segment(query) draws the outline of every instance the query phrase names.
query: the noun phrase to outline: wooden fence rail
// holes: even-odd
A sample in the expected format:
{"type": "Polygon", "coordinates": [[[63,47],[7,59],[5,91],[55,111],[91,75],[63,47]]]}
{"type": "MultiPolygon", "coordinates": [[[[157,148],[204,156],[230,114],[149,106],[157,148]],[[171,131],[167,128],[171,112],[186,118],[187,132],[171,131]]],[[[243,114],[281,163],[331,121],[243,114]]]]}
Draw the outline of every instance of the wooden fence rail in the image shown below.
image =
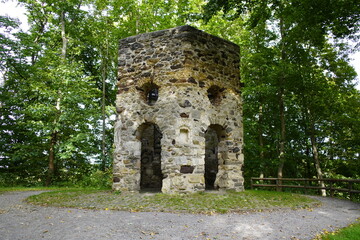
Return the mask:
{"type": "Polygon", "coordinates": [[[354,189],[354,183],[360,183],[360,179],[319,179],[297,178],[260,178],[252,177],[251,180],[251,189],[254,189],[256,187],[275,187],[279,192],[284,188],[291,188],[304,189],[305,193],[307,189],[317,189],[319,190],[324,189],[329,191],[331,196],[333,197],[335,192],[347,192],[351,199],[354,194],[360,194],[359,186],[358,189],[354,189]],[[347,183],[347,188],[342,188],[334,186],[334,183],[347,183]],[[285,182],[295,182],[296,184],[287,185],[283,184],[285,182]],[[325,187],[322,187],[317,183],[322,182],[325,184],[325,187]],[[315,182],[318,186],[315,186],[310,183],[315,182]],[[263,183],[265,182],[271,182],[269,183],[263,183]],[[303,183],[302,185],[299,183],[303,183]]]}

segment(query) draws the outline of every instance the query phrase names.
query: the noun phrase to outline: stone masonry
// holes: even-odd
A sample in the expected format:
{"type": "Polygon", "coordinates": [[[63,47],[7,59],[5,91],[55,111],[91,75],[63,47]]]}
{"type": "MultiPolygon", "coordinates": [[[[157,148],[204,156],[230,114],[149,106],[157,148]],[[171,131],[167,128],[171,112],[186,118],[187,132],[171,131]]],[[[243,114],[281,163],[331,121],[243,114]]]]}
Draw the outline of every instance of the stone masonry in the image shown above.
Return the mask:
{"type": "Polygon", "coordinates": [[[206,189],[230,189],[238,191],[244,190],[242,173],[243,157],[243,137],[242,108],[239,73],[239,47],[233,43],[211,35],[189,26],[182,26],[174,28],[130,37],[120,40],[118,92],[116,101],[117,119],[115,124],[113,184],[113,189],[123,191],[135,191],[152,189],[168,193],[204,191],[206,189]]]}

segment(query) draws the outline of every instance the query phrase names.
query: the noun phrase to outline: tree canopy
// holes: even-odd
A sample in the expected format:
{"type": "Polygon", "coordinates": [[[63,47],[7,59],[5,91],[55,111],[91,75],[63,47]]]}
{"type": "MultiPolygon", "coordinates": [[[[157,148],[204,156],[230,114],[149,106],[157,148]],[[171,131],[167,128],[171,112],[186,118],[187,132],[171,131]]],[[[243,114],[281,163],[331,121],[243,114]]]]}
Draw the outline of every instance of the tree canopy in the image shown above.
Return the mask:
{"type": "Polygon", "coordinates": [[[115,114],[114,107],[116,88],[118,40],[133,35],[188,24],[239,44],[241,51],[241,81],[245,83],[242,94],[244,100],[245,164],[245,179],[255,176],[360,178],[360,96],[355,84],[356,72],[349,64],[348,54],[359,47],[360,2],[355,0],[292,0],[240,1],[220,0],[182,0],[166,1],[150,0],[88,1],[18,0],[26,9],[30,29],[26,33],[20,30],[18,20],[0,15],[0,70],[3,83],[0,87],[0,185],[73,184],[90,184],[89,176],[110,172],[112,160],[112,128],[115,114]]]}

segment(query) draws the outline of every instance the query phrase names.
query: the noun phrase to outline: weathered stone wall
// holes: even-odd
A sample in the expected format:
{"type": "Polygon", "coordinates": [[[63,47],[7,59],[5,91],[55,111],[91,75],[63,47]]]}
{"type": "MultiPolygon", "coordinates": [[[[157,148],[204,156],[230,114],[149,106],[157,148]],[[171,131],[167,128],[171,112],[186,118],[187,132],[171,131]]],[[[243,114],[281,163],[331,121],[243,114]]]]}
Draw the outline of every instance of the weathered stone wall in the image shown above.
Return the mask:
{"type": "Polygon", "coordinates": [[[139,190],[143,186],[144,178],[151,178],[151,170],[147,176],[141,169],[142,164],[147,164],[142,153],[143,148],[141,141],[148,134],[144,133],[145,126],[152,125],[158,129],[162,137],[155,137],[161,142],[161,151],[162,191],[167,193],[200,191],[205,189],[205,183],[206,133],[209,127],[217,134],[217,146],[211,147],[217,151],[217,156],[209,157],[219,163],[214,184],[214,188],[243,190],[243,181],[241,168],[243,163],[242,143],[243,137],[239,71],[239,47],[232,43],[198,30],[189,26],[184,26],[130,37],[120,41],[119,60],[119,78],[118,85],[119,89],[116,102],[116,106],[118,115],[115,128],[114,179],[113,188],[119,190],[139,190]]]}

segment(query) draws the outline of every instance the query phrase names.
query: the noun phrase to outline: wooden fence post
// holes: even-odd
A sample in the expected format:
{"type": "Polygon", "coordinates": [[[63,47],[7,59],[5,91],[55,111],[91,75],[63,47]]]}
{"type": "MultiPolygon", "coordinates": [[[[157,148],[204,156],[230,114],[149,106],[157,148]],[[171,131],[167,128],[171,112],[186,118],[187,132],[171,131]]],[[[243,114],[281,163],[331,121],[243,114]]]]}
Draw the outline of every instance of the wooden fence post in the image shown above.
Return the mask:
{"type": "Polygon", "coordinates": [[[333,197],[334,197],[334,192],[333,185],[333,181],[331,180],[329,180],[330,184],[330,196],[333,197]]]}
{"type": "Polygon", "coordinates": [[[353,186],[353,185],[352,181],[349,181],[349,188],[348,186],[350,198],[352,200],[353,199],[353,195],[352,191],[353,189],[352,190],[353,186]]]}
{"type": "Polygon", "coordinates": [[[278,192],[281,192],[282,190],[283,189],[279,186],[283,183],[282,182],[278,177],[276,180],[276,188],[278,192]]]}

